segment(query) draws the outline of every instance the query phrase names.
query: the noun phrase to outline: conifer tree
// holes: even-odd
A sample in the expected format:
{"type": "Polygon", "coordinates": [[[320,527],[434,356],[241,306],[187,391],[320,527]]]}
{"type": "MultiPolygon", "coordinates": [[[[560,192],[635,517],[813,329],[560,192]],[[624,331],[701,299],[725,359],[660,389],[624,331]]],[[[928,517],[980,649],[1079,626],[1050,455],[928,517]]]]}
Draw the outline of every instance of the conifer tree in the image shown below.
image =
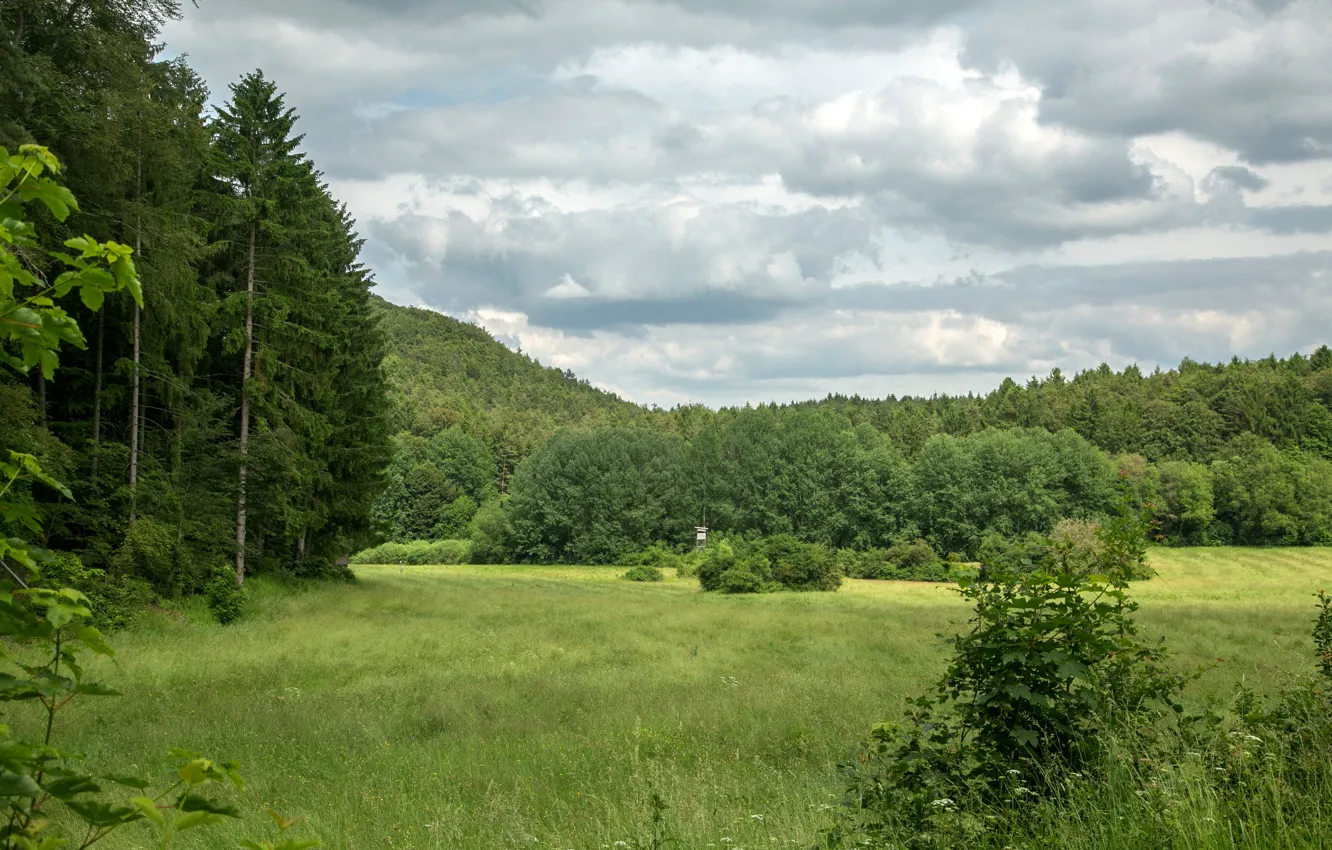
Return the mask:
{"type": "MultiPolygon", "coordinates": [[[[252,405],[256,395],[251,386],[256,357],[255,310],[257,277],[261,276],[262,251],[280,241],[299,205],[302,177],[309,173],[304,157],[297,150],[303,137],[292,133],[296,118],[295,109],[287,108],[275,85],[256,70],[231,87],[232,99],[219,110],[214,125],[214,168],[223,199],[224,237],[233,247],[243,239],[244,255],[228,270],[245,281],[243,293],[232,291],[227,300],[233,305],[238,295],[243,298],[243,334],[240,342],[238,456],[235,544],[235,571],[238,584],[244,582],[247,539],[247,495],[252,405]]],[[[284,257],[269,255],[263,271],[273,271],[284,257]]],[[[273,322],[280,323],[281,316],[271,310],[273,322]]]]}

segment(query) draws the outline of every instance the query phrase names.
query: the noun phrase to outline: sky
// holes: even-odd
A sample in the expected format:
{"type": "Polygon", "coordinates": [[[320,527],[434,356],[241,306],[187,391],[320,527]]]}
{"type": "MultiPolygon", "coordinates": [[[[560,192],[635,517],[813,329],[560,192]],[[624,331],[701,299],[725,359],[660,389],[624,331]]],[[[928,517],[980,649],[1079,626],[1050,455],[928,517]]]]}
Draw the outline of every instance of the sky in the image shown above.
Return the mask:
{"type": "Polygon", "coordinates": [[[1332,333],[1332,0],[394,0],[202,0],[162,34],[171,54],[186,54],[220,103],[239,75],[261,67],[298,111],[305,149],[356,218],[379,294],[396,303],[426,306],[481,325],[510,346],[642,404],[782,402],[840,393],[873,396],[989,391],[1003,379],[1137,363],[1143,368],[1313,350],[1332,333]]]}

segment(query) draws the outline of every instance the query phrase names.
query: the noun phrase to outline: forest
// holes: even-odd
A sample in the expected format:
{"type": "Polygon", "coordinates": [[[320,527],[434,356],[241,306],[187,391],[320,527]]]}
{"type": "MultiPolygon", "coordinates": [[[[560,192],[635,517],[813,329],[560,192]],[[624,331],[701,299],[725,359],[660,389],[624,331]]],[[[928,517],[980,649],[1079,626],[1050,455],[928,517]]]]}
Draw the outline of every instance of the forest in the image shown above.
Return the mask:
{"type": "Polygon", "coordinates": [[[39,210],[36,240],[16,253],[41,281],[54,276],[50,255],[75,236],[118,241],[130,248],[142,286],[142,303],[117,292],[98,302],[65,297],[59,306],[84,330],[81,344],[62,347],[58,373],[47,366],[0,377],[0,446],[33,456],[78,496],[70,500],[42,485],[19,484],[9,498],[42,504],[42,547],[77,554],[86,568],[169,595],[196,593],[219,570],[230,570],[239,583],[248,571],[326,572],[337,558],[374,539],[370,515],[391,449],[382,371],[385,341],[369,311],[371,276],[358,260],[361,242],[344,207],[330,195],[318,168],[301,152],[298,116],[274,83],[257,71],[233,82],[221,109],[205,110],[205,86],[185,61],[155,59],[157,26],[178,10],[174,3],[6,3],[0,93],[0,145],[16,154],[25,142],[45,145],[63,166],[58,178],[79,204],[64,220],[39,210]]]}
{"type": "Polygon", "coordinates": [[[354,219],[304,150],[298,107],[259,69],[210,94],[185,58],[162,58],[161,27],[183,11],[175,0],[21,0],[0,5],[0,788],[0,848],[239,846],[254,850],[342,846],[529,846],[668,847],[797,844],[906,848],[1053,846],[1322,847],[1328,836],[1332,597],[1320,591],[1332,538],[1332,348],[1145,371],[1134,365],[1006,381],[985,395],[826,399],[720,408],[639,406],[503,345],[481,327],[377,297],[354,219]],[[1232,651],[1263,692],[1211,674],[1232,651]],[[866,728],[887,694],[908,700],[903,719],[866,728]],[[258,812],[275,828],[258,840],[245,816],[258,812]],[[91,700],[124,696],[122,711],[84,708],[91,700]],[[137,651],[122,663],[107,635],[137,651]],[[1183,644],[1184,667],[1158,632],[1183,644]]]}
{"type": "Polygon", "coordinates": [[[1058,372],[1022,385],[1010,380],[984,396],[883,399],[831,397],[815,402],[710,410],[697,405],[656,411],[632,406],[509,351],[478,329],[423,310],[383,306],[389,326],[414,328],[414,334],[390,333],[389,391],[400,417],[387,489],[374,508],[381,528],[391,542],[475,537],[478,557],[536,562],[609,563],[659,542],[671,549],[690,546],[695,525],[750,538],[785,533],[833,548],[866,549],[925,539],[939,555],[974,557],[985,537],[1048,533],[1060,519],[1107,516],[1124,486],[1151,515],[1153,540],[1170,545],[1318,545],[1332,542],[1332,470],[1327,439],[1332,435],[1332,350],[1220,364],[1191,362],[1145,375],[1131,365],[1118,373],[1105,366],[1066,378],[1058,372]],[[514,389],[543,394],[537,409],[514,389]]]}

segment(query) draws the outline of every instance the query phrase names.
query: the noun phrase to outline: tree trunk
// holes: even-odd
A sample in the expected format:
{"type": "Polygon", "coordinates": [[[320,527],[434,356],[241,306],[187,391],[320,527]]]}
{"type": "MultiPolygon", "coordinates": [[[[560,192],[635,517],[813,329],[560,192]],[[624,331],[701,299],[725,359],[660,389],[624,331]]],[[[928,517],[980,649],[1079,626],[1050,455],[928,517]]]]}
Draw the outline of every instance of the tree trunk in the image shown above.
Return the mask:
{"type": "Polygon", "coordinates": [[[251,223],[249,237],[249,256],[247,268],[247,293],[245,323],[245,342],[241,383],[241,397],[239,443],[240,462],[239,469],[236,530],[236,560],[235,564],[237,585],[243,584],[245,573],[247,459],[248,452],[249,402],[247,391],[253,351],[253,316],[255,253],[255,224],[251,223]]]}
{"type": "MultiPolygon", "coordinates": [[[[129,482],[131,494],[131,505],[129,519],[132,524],[136,520],[137,497],[136,490],[138,469],[140,404],[140,375],[139,377],[141,312],[137,302],[133,308],[132,339],[132,353],[130,433],[129,482]]],[[[136,236],[136,254],[138,240],[136,236]]]]}
{"type": "Polygon", "coordinates": [[[101,413],[103,370],[104,334],[104,320],[105,310],[99,310],[96,348],[95,357],[95,374],[92,431],[93,450],[92,463],[92,478],[96,480],[100,450],[101,430],[101,413]]]}
{"type": "MultiPolygon", "coordinates": [[[[140,401],[140,335],[141,311],[137,302],[133,304],[132,334],[132,356],[130,430],[129,480],[131,503],[129,518],[130,523],[135,522],[137,510],[137,477],[138,469],[140,401]]],[[[141,257],[142,234],[141,221],[141,212],[136,211],[136,231],[134,255],[137,262],[141,257]]],[[[141,184],[142,158],[141,151],[136,168],[136,204],[141,201],[141,184]]]]}

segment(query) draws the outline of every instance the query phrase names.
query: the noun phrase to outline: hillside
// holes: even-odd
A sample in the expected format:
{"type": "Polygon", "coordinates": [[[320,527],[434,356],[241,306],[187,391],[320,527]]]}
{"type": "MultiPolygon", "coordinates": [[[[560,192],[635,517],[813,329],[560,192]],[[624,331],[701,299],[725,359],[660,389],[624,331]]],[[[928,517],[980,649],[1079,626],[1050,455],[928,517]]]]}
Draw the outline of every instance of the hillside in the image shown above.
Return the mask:
{"type": "Polygon", "coordinates": [[[480,327],[427,309],[398,306],[377,297],[371,300],[385,336],[388,354],[384,362],[395,429],[427,437],[455,424],[486,441],[501,461],[515,462],[558,427],[569,425],[626,425],[645,421],[657,415],[557,368],[544,366],[529,356],[512,351],[480,327]]]}

